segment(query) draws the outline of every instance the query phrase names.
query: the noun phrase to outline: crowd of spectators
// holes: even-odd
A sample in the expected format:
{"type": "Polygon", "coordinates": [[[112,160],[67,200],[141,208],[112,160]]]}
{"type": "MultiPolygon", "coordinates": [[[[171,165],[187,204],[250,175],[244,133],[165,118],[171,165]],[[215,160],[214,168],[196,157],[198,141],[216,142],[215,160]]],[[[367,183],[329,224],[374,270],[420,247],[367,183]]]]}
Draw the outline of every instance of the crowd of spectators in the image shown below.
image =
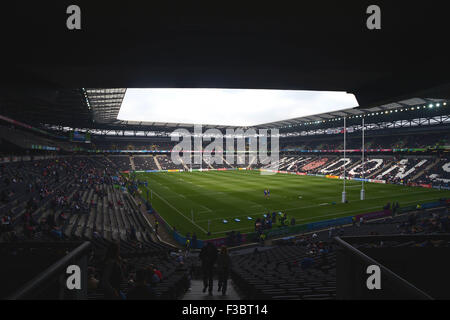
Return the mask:
{"type": "Polygon", "coordinates": [[[0,165],[0,193],[1,197],[0,212],[0,241],[7,242],[24,241],[60,241],[85,239],[88,234],[83,232],[79,234],[67,232],[68,229],[81,230],[92,227],[92,236],[89,240],[93,243],[96,252],[90,260],[88,274],[88,287],[92,298],[121,299],[152,299],[166,297],[177,297],[188,288],[187,256],[180,260],[179,255],[169,247],[152,241],[150,233],[144,235],[138,222],[138,208],[131,207],[122,195],[122,189],[126,190],[130,186],[127,180],[119,175],[116,166],[104,157],[66,156],[42,160],[5,163],[0,165]],[[118,233],[125,232],[127,237],[120,236],[117,240],[105,237],[111,230],[114,217],[119,212],[130,221],[119,225],[118,233]],[[106,222],[107,229],[98,230],[97,225],[106,222]],[[119,244],[127,256],[123,258],[119,252],[119,244]],[[164,281],[163,287],[158,285],[164,281]]]}

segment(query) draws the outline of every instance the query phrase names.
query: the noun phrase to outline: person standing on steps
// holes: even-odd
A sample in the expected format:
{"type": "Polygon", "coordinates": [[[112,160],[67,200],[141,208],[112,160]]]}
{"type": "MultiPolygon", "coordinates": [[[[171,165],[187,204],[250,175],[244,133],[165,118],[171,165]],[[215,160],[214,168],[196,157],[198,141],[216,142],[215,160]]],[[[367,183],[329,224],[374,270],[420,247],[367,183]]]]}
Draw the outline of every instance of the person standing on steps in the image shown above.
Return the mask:
{"type": "Polygon", "coordinates": [[[105,299],[124,299],[124,295],[121,291],[120,285],[124,277],[123,270],[124,266],[123,261],[120,256],[120,248],[118,243],[112,243],[108,248],[104,259],[103,268],[101,273],[102,275],[101,280],[99,284],[104,289],[105,299]]]}
{"type": "Polygon", "coordinates": [[[218,277],[219,275],[218,288],[218,292],[222,291],[222,295],[226,295],[228,278],[231,268],[231,260],[226,246],[222,246],[219,254],[217,259],[218,277]]]}
{"type": "Polygon", "coordinates": [[[203,291],[204,293],[208,288],[209,295],[212,296],[213,286],[213,271],[214,265],[217,259],[217,249],[213,243],[209,242],[202,249],[199,255],[199,257],[202,263],[203,283],[204,286],[203,291]]]}
{"type": "Polygon", "coordinates": [[[185,256],[187,257],[189,254],[191,246],[191,242],[189,238],[186,240],[185,247],[185,256]]]}
{"type": "Polygon", "coordinates": [[[159,224],[158,220],[155,219],[155,225],[154,223],[155,229],[155,234],[158,234],[158,230],[159,224]]]}

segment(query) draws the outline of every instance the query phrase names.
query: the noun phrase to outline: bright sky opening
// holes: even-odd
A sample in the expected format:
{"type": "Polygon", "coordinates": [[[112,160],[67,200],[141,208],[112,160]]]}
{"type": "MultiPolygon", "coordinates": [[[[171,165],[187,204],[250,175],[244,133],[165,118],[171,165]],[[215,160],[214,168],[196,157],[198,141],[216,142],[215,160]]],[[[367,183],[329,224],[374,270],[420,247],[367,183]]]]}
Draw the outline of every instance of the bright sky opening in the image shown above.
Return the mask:
{"type": "Polygon", "coordinates": [[[354,95],[342,92],[306,91],[251,89],[178,89],[174,88],[158,89],[142,89],[133,88],[127,90],[117,119],[122,120],[157,122],[240,126],[251,126],[260,124],[344,109],[359,106],[354,95]]]}

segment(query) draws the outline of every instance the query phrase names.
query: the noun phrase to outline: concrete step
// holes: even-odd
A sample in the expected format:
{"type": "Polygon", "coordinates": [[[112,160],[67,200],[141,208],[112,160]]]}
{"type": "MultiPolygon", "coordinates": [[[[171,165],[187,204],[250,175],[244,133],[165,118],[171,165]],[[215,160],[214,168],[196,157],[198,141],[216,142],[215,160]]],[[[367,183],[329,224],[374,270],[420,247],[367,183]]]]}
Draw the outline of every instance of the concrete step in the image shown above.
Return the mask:
{"type": "Polygon", "coordinates": [[[182,300],[239,300],[241,299],[234,287],[234,285],[231,279],[228,280],[227,292],[225,296],[222,295],[222,292],[217,292],[218,286],[218,281],[215,277],[213,284],[213,295],[209,296],[207,291],[203,293],[203,280],[191,280],[191,286],[189,291],[187,291],[182,300]]]}

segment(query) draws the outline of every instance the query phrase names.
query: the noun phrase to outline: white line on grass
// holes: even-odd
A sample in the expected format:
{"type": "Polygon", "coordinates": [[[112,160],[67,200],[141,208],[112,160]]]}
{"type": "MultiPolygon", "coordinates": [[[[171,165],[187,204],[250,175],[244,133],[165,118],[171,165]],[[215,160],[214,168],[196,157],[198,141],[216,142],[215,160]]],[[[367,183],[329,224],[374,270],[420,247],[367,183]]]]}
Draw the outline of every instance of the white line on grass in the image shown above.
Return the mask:
{"type": "MultiPolygon", "coordinates": [[[[238,218],[244,216],[254,217],[255,216],[262,216],[262,212],[261,211],[257,213],[243,214],[236,216],[231,217],[227,217],[212,219],[211,221],[226,219],[231,219],[238,218]]],[[[285,211],[290,211],[295,210],[309,208],[316,207],[319,205],[313,205],[308,206],[293,208],[289,209],[277,210],[273,210],[266,208],[265,207],[266,211],[274,212],[285,211]]],[[[204,222],[208,220],[206,220],[198,220],[198,222],[204,222]]]]}
{"type": "MultiPolygon", "coordinates": [[[[327,217],[336,216],[340,215],[344,213],[349,213],[357,211],[361,211],[359,210],[354,210],[350,211],[346,211],[338,213],[325,215],[316,216],[308,218],[302,219],[296,219],[296,221],[303,221],[312,219],[318,217],[318,218],[323,217],[327,217]]],[[[218,234],[234,231],[250,230],[252,228],[250,227],[246,228],[233,229],[217,232],[213,232],[210,234],[218,234]]],[[[426,199],[421,199],[409,202],[405,202],[404,204],[416,203],[418,202],[431,200],[435,200],[437,198],[430,198],[426,199]]],[[[365,208],[371,210],[369,209],[379,208],[379,206],[375,207],[367,208],[365,208]]]]}
{"type": "MultiPolygon", "coordinates": [[[[291,211],[295,210],[312,208],[314,207],[318,207],[321,205],[314,204],[314,205],[292,208],[278,210],[280,209],[271,210],[267,209],[268,211],[277,212],[291,211]]],[[[253,213],[246,215],[251,217],[256,216],[262,216],[262,212],[257,212],[259,213],[253,213]]],[[[245,214],[241,214],[241,215],[230,217],[222,217],[225,219],[232,219],[244,216],[245,214]]],[[[393,194],[392,196],[406,195],[410,195],[414,193],[400,193],[398,194],[393,194]]],[[[375,200],[381,198],[386,198],[384,197],[376,197],[374,198],[366,198],[366,200],[375,200]]],[[[210,221],[213,221],[218,220],[222,220],[222,218],[217,218],[210,221]]],[[[198,220],[198,222],[204,222],[208,220],[206,220],[198,220]]],[[[413,194],[422,193],[424,192],[417,192],[413,194]]],[[[380,208],[380,206],[375,206],[377,207],[372,207],[375,208],[380,208]]],[[[341,212],[338,214],[344,213],[348,213],[344,211],[345,212],[341,212]]],[[[324,199],[326,198],[322,198],[320,199],[324,199]]],[[[422,201],[424,200],[420,200],[418,201],[422,201]]],[[[373,208],[369,208],[367,209],[371,209],[373,208]]]]}
{"type": "MultiPolygon", "coordinates": [[[[200,204],[198,205],[206,209],[207,212],[212,212],[212,210],[207,207],[203,205],[200,204]]],[[[203,210],[202,212],[204,212],[203,210]]]]}
{"type": "MultiPolygon", "coordinates": [[[[230,217],[224,217],[213,219],[198,220],[197,222],[205,222],[209,220],[212,221],[226,219],[231,219],[244,216],[260,216],[261,212],[252,214],[242,214],[238,216],[230,217]]],[[[162,200],[185,218],[204,232],[206,233],[206,231],[196,223],[191,221],[188,217],[184,216],[179,210],[174,207],[163,198],[160,195],[156,194],[162,200]]],[[[309,206],[299,207],[287,209],[282,209],[281,211],[289,211],[308,208],[317,207],[317,205],[313,205],[309,206]]],[[[207,192],[200,194],[195,194],[195,196],[201,196],[205,194],[226,194],[225,192],[215,191],[217,192],[207,192]]],[[[424,194],[423,190],[417,192],[408,192],[407,195],[416,194],[424,194]]],[[[404,192],[396,194],[391,194],[390,197],[401,196],[406,195],[404,192]]],[[[341,215],[344,213],[350,213],[347,211],[345,212],[341,212],[330,215],[323,215],[326,216],[333,216],[341,215]]],[[[385,196],[379,196],[381,197],[370,198],[366,200],[373,200],[381,198],[388,198],[385,196]]],[[[183,196],[180,194],[175,192],[175,196],[170,196],[167,198],[175,198],[178,196],[183,196]]],[[[334,197],[321,198],[322,200],[329,199],[336,199],[336,196],[332,196],[334,197]]],[[[270,212],[271,210],[261,205],[256,205],[270,212]]],[[[213,212],[208,208],[209,211],[199,211],[202,213],[209,212],[213,212]]],[[[170,189],[160,183],[156,181],[160,185],[168,189],[170,189]]],[[[217,232],[214,234],[222,233],[227,231],[217,232]]],[[[232,229],[235,230],[244,230],[249,228],[243,229],[232,229]]],[[[416,200],[410,203],[418,201],[425,201],[423,200],[416,200]]],[[[358,210],[353,210],[349,212],[360,211],[358,210]]],[[[310,218],[299,220],[300,221],[309,219],[310,218]]],[[[378,208],[378,206],[372,208],[378,208]]],[[[372,209],[371,207],[366,209],[372,209]]],[[[273,210],[275,211],[279,211],[281,210],[273,210]]],[[[321,215],[317,217],[322,217],[321,215]]],[[[360,186],[359,185],[354,186],[360,186]]],[[[257,207],[256,206],[251,207],[257,207]]]]}
{"type": "Polygon", "coordinates": [[[352,188],[361,187],[361,185],[359,184],[354,184],[352,185],[346,185],[346,188],[352,188]]]}
{"type": "Polygon", "coordinates": [[[175,210],[178,213],[191,223],[193,224],[205,233],[207,233],[207,231],[203,228],[191,220],[183,214],[176,208],[162,197],[157,193],[154,190],[153,193],[157,196],[164,202],[169,206],[175,210]]]}

